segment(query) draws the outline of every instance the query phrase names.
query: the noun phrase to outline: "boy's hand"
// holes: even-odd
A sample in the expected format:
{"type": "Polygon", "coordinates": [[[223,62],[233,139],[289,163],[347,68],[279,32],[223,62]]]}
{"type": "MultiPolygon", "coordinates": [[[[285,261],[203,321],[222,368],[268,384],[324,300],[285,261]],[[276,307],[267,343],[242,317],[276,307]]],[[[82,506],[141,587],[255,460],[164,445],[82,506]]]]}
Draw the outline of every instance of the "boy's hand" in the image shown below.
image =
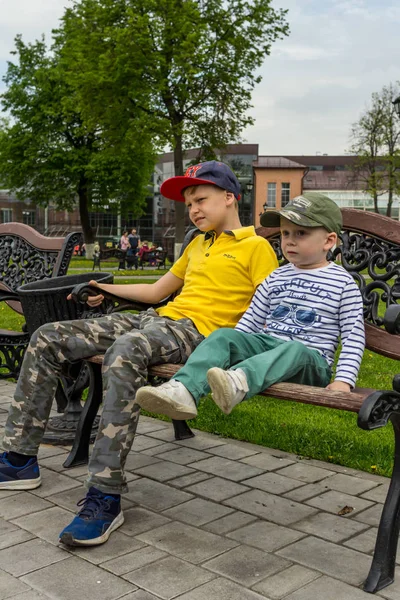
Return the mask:
{"type": "MultiPolygon", "coordinates": [[[[86,302],[90,307],[95,307],[101,304],[104,299],[104,295],[98,294],[100,295],[93,296],[89,296],[86,302]]],[[[99,285],[97,281],[93,280],[92,280],[90,281],[89,281],[88,285],[99,288],[99,285]]],[[[67,297],[68,301],[72,299],[72,297],[70,293],[67,297]]]]}
{"type": "Polygon", "coordinates": [[[338,391],[350,392],[351,390],[351,386],[347,383],[343,382],[339,380],[336,380],[328,385],[326,388],[331,390],[338,391]]]}
{"type": "MultiPolygon", "coordinates": [[[[101,304],[105,297],[101,294],[94,296],[89,296],[86,302],[91,307],[95,307],[101,304]]],[[[90,286],[95,287],[100,289],[100,287],[97,281],[93,280],[92,280],[88,282],[90,286]]]]}

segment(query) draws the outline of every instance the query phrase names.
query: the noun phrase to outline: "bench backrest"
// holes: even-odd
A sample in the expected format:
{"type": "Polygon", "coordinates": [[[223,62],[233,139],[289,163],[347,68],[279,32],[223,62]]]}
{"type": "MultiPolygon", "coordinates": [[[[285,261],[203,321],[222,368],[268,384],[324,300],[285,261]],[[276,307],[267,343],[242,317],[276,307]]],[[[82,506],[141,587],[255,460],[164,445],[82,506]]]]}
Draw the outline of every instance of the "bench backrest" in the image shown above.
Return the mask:
{"type": "MultiPolygon", "coordinates": [[[[82,237],[80,233],[70,233],[65,238],[45,237],[27,225],[19,223],[0,224],[0,291],[6,292],[17,297],[16,290],[22,284],[66,274],[75,245],[79,243],[82,237]]],[[[10,307],[22,314],[22,309],[18,300],[7,300],[10,307]]]]}
{"type": "MultiPolygon", "coordinates": [[[[400,223],[390,218],[380,215],[355,209],[342,209],[343,221],[343,227],[341,239],[333,253],[332,258],[338,261],[353,277],[360,288],[364,304],[364,315],[366,334],[366,346],[371,350],[388,357],[400,359],[400,336],[394,336],[382,329],[384,309],[391,304],[397,304],[400,297],[400,223]]],[[[268,239],[274,249],[279,261],[283,260],[280,244],[279,228],[267,228],[261,227],[257,229],[257,234],[268,239]]]]}

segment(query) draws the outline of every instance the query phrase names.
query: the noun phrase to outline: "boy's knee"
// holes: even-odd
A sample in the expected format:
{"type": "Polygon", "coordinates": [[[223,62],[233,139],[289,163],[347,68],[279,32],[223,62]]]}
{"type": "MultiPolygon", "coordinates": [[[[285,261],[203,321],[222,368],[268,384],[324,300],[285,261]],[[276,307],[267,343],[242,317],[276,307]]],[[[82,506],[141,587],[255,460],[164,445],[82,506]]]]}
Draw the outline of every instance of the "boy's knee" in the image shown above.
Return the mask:
{"type": "Polygon", "coordinates": [[[41,325],[32,335],[30,339],[30,346],[36,346],[39,340],[43,341],[46,347],[50,341],[54,339],[54,335],[56,331],[54,327],[54,323],[46,323],[48,324],[41,325]]]}
{"type": "Polygon", "coordinates": [[[144,345],[149,344],[142,332],[137,331],[129,334],[129,336],[123,335],[113,342],[113,344],[109,347],[104,356],[104,366],[110,367],[117,366],[122,366],[120,361],[127,361],[131,363],[135,361],[135,357],[143,355],[144,345]]]}
{"type": "Polygon", "coordinates": [[[234,329],[230,328],[221,328],[219,329],[214,331],[208,336],[207,340],[219,341],[220,340],[228,341],[235,340],[239,337],[240,332],[234,329]]]}

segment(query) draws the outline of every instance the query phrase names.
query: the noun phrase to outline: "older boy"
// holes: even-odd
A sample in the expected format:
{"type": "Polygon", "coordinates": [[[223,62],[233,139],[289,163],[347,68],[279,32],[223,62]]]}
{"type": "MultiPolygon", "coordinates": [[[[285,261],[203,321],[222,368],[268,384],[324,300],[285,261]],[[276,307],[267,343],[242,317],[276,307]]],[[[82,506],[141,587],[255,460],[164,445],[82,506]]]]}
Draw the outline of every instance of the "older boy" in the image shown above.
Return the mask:
{"type": "MultiPolygon", "coordinates": [[[[168,362],[183,363],[200,342],[216,328],[224,326],[233,327],[248,307],[255,289],[277,265],[273,250],[267,242],[256,235],[253,227],[241,228],[236,204],[240,197],[240,183],[226,164],[212,161],[189,168],[184,176],[172,178],[164,182],[160,190],[166,197],[186,203],[191,221],[205,234],[196,238],[166,275],[153,284],[119,285],[97,285],[102,290],[109,290],[122,297],[154,304],[177,291],[182,291],[175,299],[156,311],[151,309],[138,314],[119,313],[92,320],[71,321],[45,325],[35,332],[27,350],[6,425],[3,445],[7,451],[0,459],[0,489],[32,489],[40,486],[40,475],[36,456],[47,422],[62,364],[83,359],[99,353],[105,353],[103,369],[103,414],[89,464],[88,494],[79,504],[82,508],[77,517],[61,532],[60,541],[70,545],[96,545],[105,542],[113,531],[123,523],[119,494],[128,490],[123,467],[133,442],[139,415],[139,407],[135,401],[136,391],[146,382],[148,366],[168,362]]],[[[93,306],[99,304],[103,297],[100,293],[88,302],[93,306]]]]}
{"type": "Polygon", "coordinates": [[[334,202],[322,194],[306,193],[294,199],[280,211],[271,211],[260,217],[263,226],[280,226],[282,251],[290,263],[275,270],[258,288],[250,306],[233,330],[221,329],[213,333],[201,344],[171,382],[155,388],[144,387],[139,390],[136,400],[143,408],[179,419],[181,414],[186,418],[197,415],[196,404],[200,398],[211,390],[214,400],[224,413],[229,414],[238,403],[253,396],[276,382],[287,381],[340,390],[349,391],[355,384],[365,344],[363,320],[363,305],[361,295],[352,277],[340,266],[327,260],[327,252],[335,245],[342,226],[341,211],[334,202]],[[330,383],[332,365],[340,337],[342,344],[334,382],[330,383]]]}

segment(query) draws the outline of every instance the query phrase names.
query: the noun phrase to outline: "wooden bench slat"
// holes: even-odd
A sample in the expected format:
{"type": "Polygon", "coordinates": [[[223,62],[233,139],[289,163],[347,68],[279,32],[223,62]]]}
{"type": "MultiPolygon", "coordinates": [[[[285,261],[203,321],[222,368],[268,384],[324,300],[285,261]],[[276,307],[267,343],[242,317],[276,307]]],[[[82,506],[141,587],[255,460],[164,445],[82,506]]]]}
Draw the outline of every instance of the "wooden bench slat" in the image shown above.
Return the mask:
{"type": "Polygon", "coordinates": [[[389,358],[398,360],[400,355],[400,337],[389,333],[385,330],[365,322],[366,348],[372,351],[389,358]]]}
{"type": "Polygon", "coordinates": [[[376,390],[364,388],[358,388],[356,392],[346,392],[330,390],[323,388],[285,382],[275,384],[266,390],[260,393],[260,395],[269,396],[280,399],[284,399],[303,403],[332,408],[358,413],[365,398],[376,390]]]}
{"type": "MultiPolygon", "coordinates": [[[[355,388],[355,392],[346,392],[329,390],[323,388],[284,382],[275,384],[258,395],[262,395],[309,404],[344,410],[357,413],[366,397],[376,390],[367,388],[355,388]]],[[[175,375],[183,365],[167,363],[168,364],[156,365],[149,368],[149,375],[168,379],[175,375]]],[[[91,363],[102,364],[103,360],[103,355],[97,355],[87,359],[91,363]]]]}

